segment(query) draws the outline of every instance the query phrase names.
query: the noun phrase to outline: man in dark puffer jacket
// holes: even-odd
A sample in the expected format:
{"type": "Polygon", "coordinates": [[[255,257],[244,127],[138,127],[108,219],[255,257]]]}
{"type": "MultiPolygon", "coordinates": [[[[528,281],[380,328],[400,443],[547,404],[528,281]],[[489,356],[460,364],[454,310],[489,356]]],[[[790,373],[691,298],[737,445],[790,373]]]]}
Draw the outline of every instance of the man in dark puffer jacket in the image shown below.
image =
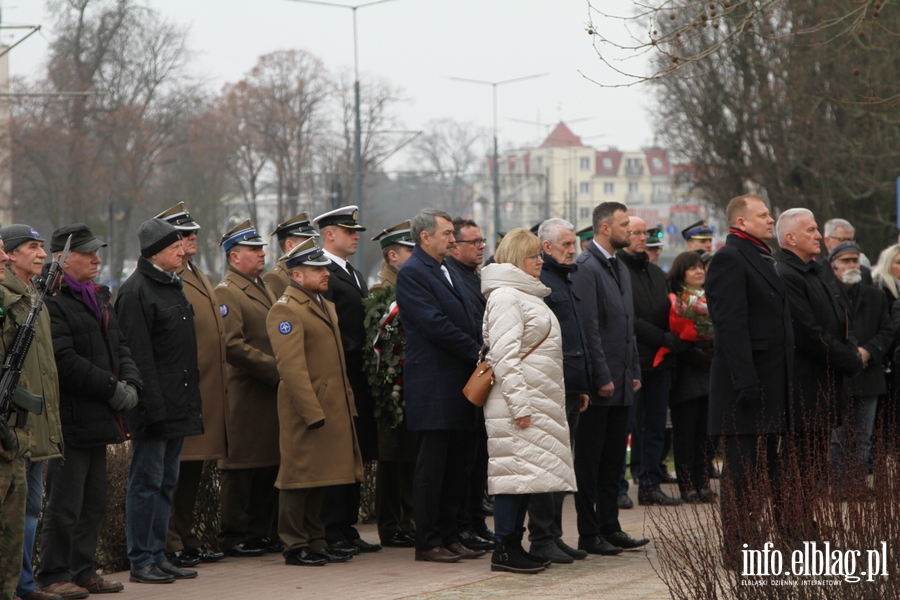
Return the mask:
{"type": "Polygon", "coordinates": [[[47,501],[42,532],[41,571],[37,579],[45,591],[55,590],[60,582],[72,582],[93,594],[123,590],[122,584],[104,579],[94,570],[93,561],[99,529],[107,504],[106,446],[123,442],[131,433],[124,424],[123,413],[137,404],[142,379],[120,332],[117,318],[110,305],[110,288],[93,283],[101,261],[96,250],[107,245],[94,237],[87,225],[76,223],[53,232],[50,248],[58,260],[67,238],[72,235],[70,253],[63,264],[64,278],[61,290],[46,301],[50,316],[55,359],[60,378],[60,416],[65,443],[63,459],[51,459],[48,464],[46,484],[47,501]]]}

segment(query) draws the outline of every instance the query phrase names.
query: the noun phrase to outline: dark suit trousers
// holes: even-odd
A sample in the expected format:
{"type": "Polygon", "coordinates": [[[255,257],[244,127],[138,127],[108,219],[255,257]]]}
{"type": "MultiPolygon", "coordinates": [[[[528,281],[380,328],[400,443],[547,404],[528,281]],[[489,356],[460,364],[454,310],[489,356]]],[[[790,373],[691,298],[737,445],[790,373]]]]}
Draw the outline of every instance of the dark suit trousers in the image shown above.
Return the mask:
{"type": "Polygon", "coordinates": [[[708,409],[708,396],[702,396],[673,405],[671,409],[674,457],[679,490],[683,496],[689,490],[697,491],[708,488],[708,470],[709,458],[706,454],[709,437],[707,433],[708,409]]]}
{"type": "Polygon", "coordinates": [[[574,461],[578,490],[575,495],[578,531],[580,536],[591,536],[614,533],[621,530],[618,519],[618,508],[619,480],[626,451],[629,406],[606,407],[602,406],[591,406],[580,416],[576,439],[574,461]]]}
{"type": "Polygon", "coordinates": [[[377,464],[375,498],[375,510],[379,537],[383,542],[399,532],[411,532],[415,530],[415,525],[413,517],[413,502],[414,462],[379,460],[377,464]]]}
{"type": "Polygon", "coordinates": [[[43,586],[62,581],[72,581],[82,584],[97,576],[93,562],[101,523],[106,510],[108,485],[106,465],[106,446],[82,449],[67,445],[64,449],[64,457],[49,460],[47,471],[46,492],[48,500],[44,510],[44,519],[42,531],[41,571],[38,577],[38,585],[43,586]]]}
{"type": "Polygon", "coordinates": [[[485,518],[481,511],[487,484],[488,455],[487,450],[487,435],[482,410],[478,409],[477,425],[474,433],[475,437],[476,452],[472,463],[467,470],[466,487],[464,494],[464,500],[460,506],[458,524],[458,531],[472,530],[476,521],[484,525],[485,518]]]}
{"type": "Polygon", "coordinates": [[[359,517],[361,484],[357,483],[347,484],[327,487],[325,502],[322,508],[321,517],[325,525],[327,541],[329,545],[342,541],[351,541],[361,538],[354,525],[358,523],[359,517]]]}
{"type": "Polygon", "coordinates": [[[271,536],[276,529],[276,522],[278,507],[278,491],[274,486],[279,466],[243,469],[221,469],[220,474],[220,504],[221,530],[218,536],[220,545],[226,549],[238,544],[271,536]]]}
{"type": "Polygon", "coordinates": [[[638,474],[639,486],[641,493],[660,489],[663,475],[661,465],[664,459],[665,433],[671,383],[671,370],[647,370],[642,375],[642,386],[634,398],[643,406],[643,420],[634,426],[641,429],[641,466],[638,474]]]}
{"type": "MultiPolygon", "coordinates": [[[[562,537],[562,513],[564,500],[568,492],[532,493],[528,505],[528,517],[529,541],[536,546],[549,544],[562,537]]],[[[580,412],[580,399],[578,394],[566,394],[566,410],[570,436],[570,443],[574,449],[576,432],[578,427],[580,412]]]]}
{"type": "Polygon", "coordinates": [[[182,461],[179,472],[179,476],[173,494],[172,509],[169,522],[166,552],[171,552],[196,549],[203,544],[197,536],[193,529],[194,525],[194,508],[199,491],[204,461],[182,461]]]}
{"type": "Polygon", "coordinates": [[[447,546],[458,541],[457,525],[461,503],[466,501],[466,478],[475,457],[477,446],[474,432],[462,430],[429,430],[417,432],[417,451],[414,481],[414,509],[416,529],[416,550],[427,550],[440,546],[447,546]]]}
{"type": "Polygon", "coordinates": [[[726,559],[735,560],[740,564],[742,544],[748,542],[750,549],[761,549],[764,542],[771,540],[771,533],[758,529],[768,496],[766,488],[761,485],[767,476],[777,523],[780,519],[780,507],[782,503],[778,476],[778,435],[764,435],[745,435],[723,436],[725,453],[721,482],[721,518],[726,559]]]}

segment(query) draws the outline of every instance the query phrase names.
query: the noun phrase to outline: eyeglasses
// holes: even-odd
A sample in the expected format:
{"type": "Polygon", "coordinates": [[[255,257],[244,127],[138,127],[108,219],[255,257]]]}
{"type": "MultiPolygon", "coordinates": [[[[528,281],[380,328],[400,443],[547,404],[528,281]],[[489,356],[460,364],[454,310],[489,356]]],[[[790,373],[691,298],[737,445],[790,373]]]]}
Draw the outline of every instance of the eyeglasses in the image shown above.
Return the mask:
{"type": "Polygon", "coordinates": [[[641,237],[647,237],[648,235],[647,231],[628,231],[628,234],[632,236],[641,237]]]}
{"type": "Polygon", "coordinates": [[[542,256],[540,252],[524,257],[527,259],[530,259],[534,261],[543,261],[542,256]]]}
{"type": "Polygon", "coordinates": [[[826,236],[827,238],[835,240],[839,242],[839,243],[850,242],[854,240],[854,238],[852,237],[830,236],[826,236]]]}
{"type": "Polygon", "coordinates": [[[470,240],[456,240],[457,244],[464,243],[469,243],[475,246],[482,246],[486,245],[487,239],[485,238],[478,238],[470,240]]]}
{"type": "Polygon", "coordinates": [[[188,231],[183,230],[179,233],[181,233],[182,238],[189,238],[197,234],[196,230],[192,230],[188,231]]]}

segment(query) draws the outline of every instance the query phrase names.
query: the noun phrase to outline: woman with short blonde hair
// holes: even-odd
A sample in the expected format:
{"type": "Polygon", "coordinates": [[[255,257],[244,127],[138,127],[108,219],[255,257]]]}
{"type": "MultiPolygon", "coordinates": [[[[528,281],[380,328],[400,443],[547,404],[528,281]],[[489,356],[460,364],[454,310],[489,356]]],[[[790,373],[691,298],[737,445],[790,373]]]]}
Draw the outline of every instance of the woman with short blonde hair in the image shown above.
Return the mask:
{"type": "Polygon", "coordinates": [[[549,562],[524,551],[521,544],[530,493],[575,491],[575,478],[566,410],[563,377],[562,335],[558,319],[542,299],[551,292],[539,279],[543,263],[539,238],[527,230],[519,228],[508,233],[494,254],[497,262],[482,269],[482,291],[488,299],[484,319],[484,342],[489,349],[487,360],[494,370],[495,381],[484,407],[485,424],[488,436],[488,492],[494,496],[494,521],[497,541],[492,559],[492,570],[519,573],[534,573],[543,570],[549,562]]]}

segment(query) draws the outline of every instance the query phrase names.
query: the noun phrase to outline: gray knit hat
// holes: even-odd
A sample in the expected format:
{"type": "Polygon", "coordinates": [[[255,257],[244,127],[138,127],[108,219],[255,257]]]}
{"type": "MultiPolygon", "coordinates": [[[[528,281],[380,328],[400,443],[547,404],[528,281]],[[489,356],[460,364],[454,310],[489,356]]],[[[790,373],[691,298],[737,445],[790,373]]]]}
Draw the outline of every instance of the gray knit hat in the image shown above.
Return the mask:
{"type": "Polygon", "coordinates": [[[141,224],[138,229],[138,234],[142,257],[149,258],[163,250],[173,243],[182,239],[180,232],[171,224],[163,220],[154,218],[146,221],[141,224]]]}
{"type": "Polygon", "coordinates": [[[26,242],[33,240],[41,242],[45,241],[35,229],[28,225],[20,224],[13,224],[0,229],[0,239],[3,239],[5,247],[4,250],[8,253],[14,250],[20,245],[26,242]]]}

